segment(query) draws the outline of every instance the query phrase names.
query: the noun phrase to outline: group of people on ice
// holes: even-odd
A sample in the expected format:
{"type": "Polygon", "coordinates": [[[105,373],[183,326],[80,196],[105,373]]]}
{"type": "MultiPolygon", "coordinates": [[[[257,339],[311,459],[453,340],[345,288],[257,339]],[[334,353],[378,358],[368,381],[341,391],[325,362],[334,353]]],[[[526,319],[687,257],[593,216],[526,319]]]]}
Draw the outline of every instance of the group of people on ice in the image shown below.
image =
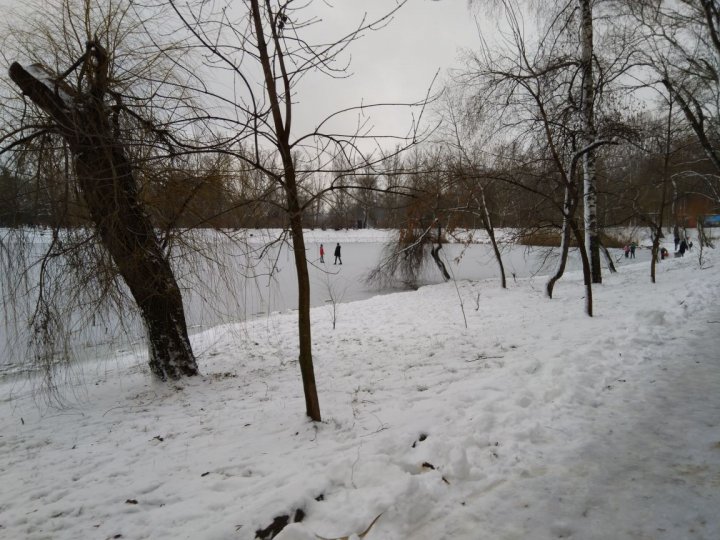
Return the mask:
{"type": "MultiPolygon", "coordinates": [[[[688,236],[681,238],[676,227],[674,237],[675,257],[683,257],[686,251],[690,251],[694,245],[688,236]]],[[[634,241],[625,245],[623,249],[625,258],[635,258],[635,252],[637,248],[637,245],[634,241]]],[[[669,255],[669,251],[664,247],[660,247],[659,254],[661,260],[666,259],[669,255]]]]}
{"type": "Polygon", "coordinates": [[[635,258],[635,253],[637,246],[637,245],[634,241],[629,244],[626,244],[623,249],[624,249],[625,258],[635,258]]]}
{"type": "MultiPolygon", "coordinates": [[[[337,265],[339,260],[339,264],[342,265],[341,252],[341,246],[338,242],[334,251],[335,262],[333,264],[337,265]]],[[[321,263],[324,263],[324,256],[325,252],[323,244],[321,243],[319,248],[320,260],[321,263]]]]}

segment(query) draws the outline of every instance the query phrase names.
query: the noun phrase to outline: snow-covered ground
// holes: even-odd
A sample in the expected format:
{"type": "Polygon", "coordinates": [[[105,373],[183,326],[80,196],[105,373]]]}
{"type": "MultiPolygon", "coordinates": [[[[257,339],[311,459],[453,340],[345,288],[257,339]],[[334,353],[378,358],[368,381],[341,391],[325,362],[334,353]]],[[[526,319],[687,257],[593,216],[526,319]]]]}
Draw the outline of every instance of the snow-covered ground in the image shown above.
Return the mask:
{"type": "Polygon", "coordinates": [[[699,268],[696,248],[684,258],[660,262],[657,285],[650,284],[648,263],[626,264],[594,289],[596,317],[584,316],[580,274],[571,274],[558,283],[553,301],[543,297],[544,278],[510,280],[508,290],[501,290],[496,280],[437,285],[337,306],[337,328],[332,331],[332,305],[313,308],[314,358],[323,422],[315,424],[306,420],[298,364],[294,313],[283,313],[194,335],[203,376],[167,386],[151,382],[142,356],[134,355],[69,373],[61,387],[64,406],[51,405],[27,383],[5,381],[0,388],[0,539],[250,539],[280,516],[305,514],[303,521],[285,527],[277,539],[355,538],[433,540],[444,539],[717,540],[720,535],[720,280],[718,254],[706,252],[705,267],[699,268]]]}

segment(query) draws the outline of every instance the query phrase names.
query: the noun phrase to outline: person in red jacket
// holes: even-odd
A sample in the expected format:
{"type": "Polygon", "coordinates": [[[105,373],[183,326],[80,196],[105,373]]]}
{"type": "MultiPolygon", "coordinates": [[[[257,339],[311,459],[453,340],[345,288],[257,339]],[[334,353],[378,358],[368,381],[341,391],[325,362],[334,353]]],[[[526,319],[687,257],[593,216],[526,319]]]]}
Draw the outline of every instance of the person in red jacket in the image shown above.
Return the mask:
{"type": "Polygon", "coordinates": [[[321,242],[319,250],[320,256],[320,262],[323,263],[324,263],[324,255],[325,253],[324,248],[322,243],[321,242]]]}

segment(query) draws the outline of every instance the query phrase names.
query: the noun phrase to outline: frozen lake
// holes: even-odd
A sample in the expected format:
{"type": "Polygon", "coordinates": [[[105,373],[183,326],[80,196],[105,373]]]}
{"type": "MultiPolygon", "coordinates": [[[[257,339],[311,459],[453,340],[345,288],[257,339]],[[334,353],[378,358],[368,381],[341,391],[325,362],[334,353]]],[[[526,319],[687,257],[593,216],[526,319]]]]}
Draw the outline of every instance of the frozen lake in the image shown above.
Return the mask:
{"type": "MultiPolygon", "coordinates": [[[[207,242],[206,251],[178,260],[176,274],[182,287],[188,323],[191,334],[219,325],[268,315],[273,312],[297,309],[297,287],[292,250],[286,243],[280,243],[267,247],[266,240],[277,236],[259,232],[245,238],[246,243],[237,243],[225,238],[213,238],[207,242]]],[[[350,302],[403,289],[399,288],[382,289],[366,283],[365,278],[380,260],[384,245],[391,233],[387,231],[308,231],[306,239],[311,280],[311,302],[313,306],[350,302]],[[332,253],[338,241],[342,246],[342,265],[334,265],[332,253]],[[325,246],[325,264],[319,261],[320,242],[325,246]]],[[[144,348],[142,325],[136,318],[120,328],[111,314],[88,323],[76,324],[70,344],[77,356],[91,358],[110,358],[131,348],[144,348]]],[[[499,287],[499,271],[490,244],[445,244],[441,253],[455,279],[492,280],[487,286],[499,287]]],[[[8,300],[4,293],[0,342],[1,350],[0,373],[17,371],[27,353],[27,315],[10,316],[8,300]]],[[[528,249],[523,246],[506,245],[503,249],[503,258],[508,282],[512,284],[513,274],[519,278],[548,273],[555,266],[546,249],[528,249]]],[[[422,284],[438,283],[443,280],[434,264],[428,264],[422,276],[422,284]]],[[[572,256],[567,271],[580,268],[577,257],[572,256]]],[[[637,261],[650,259],[647,250],[640,249],[637,261]]],[[[616,250],[612,255],[620,258],[620,251],[616,250]]]]}

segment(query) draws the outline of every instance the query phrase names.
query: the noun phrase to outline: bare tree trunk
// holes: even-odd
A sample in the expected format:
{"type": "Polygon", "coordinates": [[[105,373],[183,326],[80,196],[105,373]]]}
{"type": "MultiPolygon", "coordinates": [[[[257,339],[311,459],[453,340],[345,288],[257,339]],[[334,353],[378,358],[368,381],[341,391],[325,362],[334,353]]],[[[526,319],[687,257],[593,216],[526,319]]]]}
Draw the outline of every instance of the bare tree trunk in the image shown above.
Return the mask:
{"type": "Polygon", "coordinates": [[[502,258],[494,233],[494,229],[491,228],[488,232],[491,242],[496,260],[499,266],[501,277],[501,285],[503,289],[507,288],[506,276],[503,263],[502,258]]]}
{"type": "MultiPolygon", "coordinates": [[[[282,160],[284,173],[281,183],[285,192],[290,220],[298,287],[299,360],[305,397],[307,415],[314,421],[320,421],[321,417],[313,366],[312,351],[310,309],[310,284],[302,224],[302,210],[299,201],[296,174],[289,141],[291,120],[291,90],[284,64],[280,40],[273,27],[272,34],[276,49],[276,60],[282,76],[279,80],[282,85],[285,98],[285,117],[283,118],[276,78],[272,68],[270,55],[268,51],[259,0],[251,0],[251,15],[253,20],[259,55],[263,70],[267,94],[272,114],[276,146],[282,160]]],[[[268,0],[265,4],[268,13],[272,12],[268,0]]]]}
{"type": "Polygon", "coordinates": [[[480,205],[483,213],[481,217],[484,228],[488,234],[493,248],[494,255],[499,266],[501,277],[501,285],[503,289],[507,289],[506,277],[502,256],[498,247],[490,214],[487,205],[485,197],[484,190],[480,184],[481,203],[480,205]]]}
{"type": "Polygon", "coordinates": [[[651,260],[651,270],[650,274],[652,283],[656,283],[656,267],[659,250],[659,246],[661,230],[661,227],[655,227],[653,231],[652,237],[651,260]]]}
{"type": "Polygon", "coordinates": [[[670,183],[670,158],[672,131],[672,121],[673,97],[670,93],[669,100],[669,105],[667,121],[665,148],[663,164],[662,190],[659,210],[653,233],[652,255],[651,268],[651,282],[656,284],[656,266],[659,249],[660,239],[663,237],[662,228],[667,198],[667,190],[670,183]]]}
{"type": "MultiPolygon", "coordinates": [[[[483,184],[479,174],[473,175],[477,177],[476,185],[480,193],[480,198],[479,200],[473,188],[472,179],[466,179],[467,186],[481,213],[480,215],[483,227],[489,236],[493,249],[494,254],[499,266],[501,277],[501,285],[503,289],[507,288],[506,278],[502,256],[498,247],[491,217],[488,207],[483,184]]],[[[459,167],[462,175],[463,165],[463,156],[468,160],[468,169],[473,172],[476,167],[472,165],[472,161],[466,151],[464,143],[464,139],[461,135],[458,119],[452,102],[448,102],[449,106],[448,112],[451,119],[456,146],[459,151],[459,167]]],[[[476,214],[473,213],[473,220],[476,214]]],[[[457,205],[460,206],[459,200],[457,205]]]]}
{"type": "Polygon", "coordinates": [[[570,199],[570,191],[566,186],[565,190],[564,213],[563,222],[561,230],[560,253],[560,258],[555,273],[548,281],[546,285],[546,293],[549,298],[552,298],[553,291],[555,283],[563,276],[567,261],[569,246],[570,232],[568,220],[569,221],[568,215],[571,206],[570,199]]]}
{"type": "MultiPolygon", "coordinates": [[[[581,106],[584,124],[583,135],[584,144],[588,147],[594,143],[597,137],[594,114],[595,89],[593,73],[593,16],[591,4],[591,0],[578,0],[581,14],[580,31],[581,60],[582,68],[582,95],[581,106]]],[[[595,149],[588,149],[583,156],[584,188],[584,213],[585,243],[591,263],[592,279],[593,283],[602,283],[602,278],[600,255],[600,248],[597,212],[597,193],[595,160],[595,149]]]]}
{"type": "Polygon", "coordinates": [[[444,263],[439,256],[439,252],[442,248],[441,243],[436,246],[431,246],[431,255],[441,273],[441,274],[445,281],[449,281],[451,278],[444,263]]]}
{"type": "Polygon", "coordinates": [[[579,249],[578,250],[581,256],[585,288],[586,292],[585,300],[586,314],[591,317],[593,316],[592,278],[590,261],[584,246],[582,245],[583,241],[583,236],[581,231],[574,219],[570,220],[570,226],[578,244],[579,249]]]}
{"type": "Polygon", "coordinates": [[[79,185],[103,244],[111,255],[140,310],[149,342],[149,363],[152,373],[163,380],[196,375],[198,370],[189,340],[180,291],[171,268],[163,252],[150,222],[137,201],[135,181],[130,166],[121,150],[91,146],[77,152],[76,165],[79,185]]]}
{"type": "Polygon", "coordinates": [[[151,371],[162,380],[194,375],[199,372],[189,341],[180,291],[171,268],[148,217],[143,211],[137,195],[137,186],[133,171],[122,144],[114,135],[109,113],[102,100],[107,89],[108,54],[97,44],[89,43],[86,55],[86,64],[92,72],[88,94],[76,95],[78,103],[72,102],[72,108],[43,82],[16,63],[10,67],[10,76],[23,92],[56,123],[74,158],[79,186],[103,245],[107,249],[138,306],[147,331],[151,371]]]}
{"type": "Polygon", "coordinates": [[[605,245],[601,242],[600,243],[600,247],[603,253],[607,263],[609,271],[612,273],[616,273],[617,271],[615,267],[614,262],[608,250],[605,245]]]}
{"type": "Polygon", "coordinates": [[[299,362],[303,384],[306,406],[306,414],[315,421],[321,421],[319,402],[315,380],[312,356],[311,322],[310,315],[310,283],[302,224],[302,215],[298,210],[290,220],[294,256],[298,286],[298,316],[299,338],[299,362]]]}
{"type": "Polygon", "coordinates": [[[442,275],[445,281],[449,281],[451,278],[444,263],[439,256],[439,252],[442,248],[442,227],[438,222],[437,236],[438,234],[438,241],[437,246],[431,246],[431,255],[442,275]]]}

